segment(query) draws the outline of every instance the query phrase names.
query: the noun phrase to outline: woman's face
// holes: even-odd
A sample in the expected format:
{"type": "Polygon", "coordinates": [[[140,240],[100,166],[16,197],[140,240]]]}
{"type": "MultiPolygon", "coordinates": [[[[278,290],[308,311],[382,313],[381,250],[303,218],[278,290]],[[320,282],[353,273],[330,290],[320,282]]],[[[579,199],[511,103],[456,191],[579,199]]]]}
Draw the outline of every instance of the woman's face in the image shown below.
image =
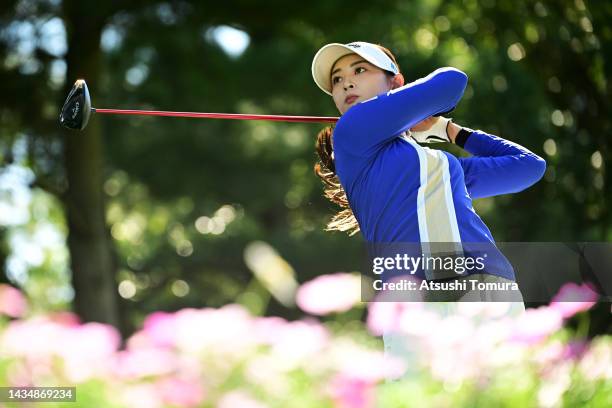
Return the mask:
{"type": "MultiPolygon", "coordinates": [[[[352,106],[359,102],[365,101],[390,90],[396,87],[399,74],[394,78],[381,69],[364,60],[363,57],[356,54],[350,54],[338,59],[332,67],[331,76],[332,94],[334,102],[340,113],[343,114],[352,106]]],[[[403,85],[403,76],[401,80],[403,85]]]]}

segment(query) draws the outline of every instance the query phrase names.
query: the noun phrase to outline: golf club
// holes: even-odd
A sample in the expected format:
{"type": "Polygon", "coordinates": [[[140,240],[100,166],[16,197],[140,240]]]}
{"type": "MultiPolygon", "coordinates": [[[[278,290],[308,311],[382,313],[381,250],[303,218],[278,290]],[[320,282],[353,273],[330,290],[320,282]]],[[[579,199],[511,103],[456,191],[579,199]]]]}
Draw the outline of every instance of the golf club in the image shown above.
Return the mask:
{"type": "Polygon", "coordinates": [[[82,79],[78,79],[72,88],[61,110],[59,121],[61,125],[69,129],[78,130],[83,130],[87,125],[92,113],[104,114],[158,116],[200,118],[228,119],[249,120],[263,120],[289,122],[303,122],[334,123],[339,119],[335,117],[301,116],[277,115],[245,114],[211,113],[185,112],[161,111],[137,110],[103,109],[91,107],[91,99],[86,82],[82,79]]]}

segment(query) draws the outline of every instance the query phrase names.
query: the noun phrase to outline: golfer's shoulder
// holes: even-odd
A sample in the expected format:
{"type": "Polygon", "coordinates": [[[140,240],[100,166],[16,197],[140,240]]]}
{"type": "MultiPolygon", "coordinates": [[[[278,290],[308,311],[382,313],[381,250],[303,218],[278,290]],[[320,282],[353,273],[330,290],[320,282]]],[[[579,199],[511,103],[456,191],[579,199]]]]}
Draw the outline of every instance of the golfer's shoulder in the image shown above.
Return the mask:
{"type": "Polygon", "coordinates": [[[333,135],[334,148],[336,145],[336,143],[343,143],[352,137],[349,135],[354,135],[359,132],[360,127],[357,120],[358,116],[352,114],[352,110],[356,107],[352,107],[340,117],[334,128],[333,135]]]}
{"type": "Polygon", "coordinates": [[[349,135],[362,134],[370,132],[378,126],[378,119],[383,116],[383,113],[386,108],[383,102],[385,94],[376,96],[364,101],[359,102],[348,109],[340,118],[335,127],[334,133],[341,135],[349,135]]]}

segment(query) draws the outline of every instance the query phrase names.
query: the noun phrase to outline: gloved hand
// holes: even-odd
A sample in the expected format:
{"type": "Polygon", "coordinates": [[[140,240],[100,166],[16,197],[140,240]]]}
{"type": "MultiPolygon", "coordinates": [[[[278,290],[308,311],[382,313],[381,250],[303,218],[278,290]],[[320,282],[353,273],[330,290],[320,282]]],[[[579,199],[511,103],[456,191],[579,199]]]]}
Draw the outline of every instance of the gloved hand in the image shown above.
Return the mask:
{"type": "Polygon", "coordinates": [[[451,142],[447,132],[448,123],[452,121],[452,119],[443,117],[439,117],[435,122],[429,129],[421,131],[410,130],[410,135],[416,142],[421,143],[434,143],[451,142]]]}

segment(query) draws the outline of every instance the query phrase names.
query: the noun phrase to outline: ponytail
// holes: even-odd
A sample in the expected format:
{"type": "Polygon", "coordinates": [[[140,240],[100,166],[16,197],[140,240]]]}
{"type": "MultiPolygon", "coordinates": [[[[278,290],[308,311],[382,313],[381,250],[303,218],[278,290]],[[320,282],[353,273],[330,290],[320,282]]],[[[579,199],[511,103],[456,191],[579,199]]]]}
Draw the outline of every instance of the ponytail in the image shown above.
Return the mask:
{"type": "Polygon", "coordinates": [[[343,209],[331,218],[326,227],[325,231],[347,231],[350,237],[360,231],[358,223],[351,209],[345,192],[335,172],[335,162],[334,164],[332,141],[333,131],[332,127],[326,127],[318,133],[315,147],[320,161],[314,164],[314,172],[322,181],[325,186],[324,191],[324,195],[327,199],[343,208],[343,209]]]}

